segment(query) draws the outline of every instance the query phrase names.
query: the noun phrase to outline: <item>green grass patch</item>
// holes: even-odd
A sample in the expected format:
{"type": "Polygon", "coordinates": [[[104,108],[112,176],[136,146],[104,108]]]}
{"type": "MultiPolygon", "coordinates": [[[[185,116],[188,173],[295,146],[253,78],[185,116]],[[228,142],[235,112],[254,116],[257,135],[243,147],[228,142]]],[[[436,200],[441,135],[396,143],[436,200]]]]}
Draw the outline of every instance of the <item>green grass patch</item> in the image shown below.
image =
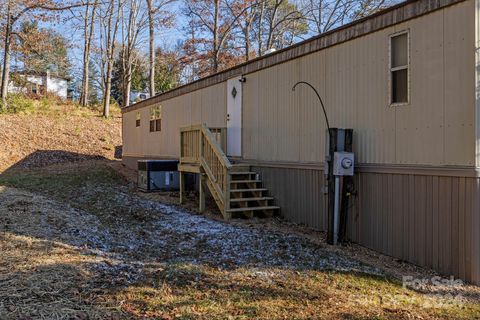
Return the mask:
{"type": "Polygon", "coordinates": [[[7,98],[7,105],[5,106],[2,105],[0,108],[0,113],[11,113],[15,114],[19,113],[26,114],[34,113],[36,109],[36,104],[34,100],[28,98],[22,94],[10,94],[7,98]]]}
{"type": "Polygon", "coordinates": [[[179,314],[181,319],[364,319],[404,319],[408,318],[423,319],[474,319],[480,315],[480,306],[472,301],[459,305],[436,305],[437,299],[402,287],[400,283],[383,278],[363,274],[308,270],[299,271],[270,268],[261,271],[272,275],[268,277],[255,277],[257,269],[243,268],[231,270],[220,270],[200,265],[180,264],[168,264],[163,268],[147,274],[143,282],[116,293],[115,299],[125,301],[126,310],[138,316],[158,317],[179,314]]]}
{"type": "Polygon", "coordinates": [[[16,170],[0,174],[0,185],[23,189],[52,198],[60,202],[66,203],[75,208],[92,212],[107,221],[110,219],[112,212],[122,213],[129,210],[124,205],[115,198],[115,193],[118,187],[127,188],[127,182],[115,171],[102,161],[93,161],[95,162],[80,163],[76,166],[69,165],[68,167],[60,165],[57,170],[50,168],[46,169],[24,170],[26,171],[16,170]]]}
{"type": "Polygon", "coordinates": [[[96,163],[95,165],[84,167],[81,166],[77,167],[55,170],[48,169],[44,171],[42,169],[8,172],[4,173],[0,175],[0,185],[3,185],[58,196],[68,200],[72,199],[72,192],[83,187],[94,186],[100,184],[117,184],[125,182],[114,170],[101,163],[96,163]]]}

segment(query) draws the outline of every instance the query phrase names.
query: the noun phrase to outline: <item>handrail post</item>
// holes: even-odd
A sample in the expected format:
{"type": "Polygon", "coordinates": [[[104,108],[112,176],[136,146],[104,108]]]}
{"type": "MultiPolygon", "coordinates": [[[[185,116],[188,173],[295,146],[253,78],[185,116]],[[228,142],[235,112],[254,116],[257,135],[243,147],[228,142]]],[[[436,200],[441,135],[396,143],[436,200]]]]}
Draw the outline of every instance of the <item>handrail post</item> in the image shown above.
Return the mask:
{"type": "Polygon", "coordinates": [[[228,168],[224,167],[223,166],[224,180],[224,217],[227,221],[231,219],[231,213],[227,212],[230,208],[230,177],[228,168]]]}
{"type": "Polygon", "coordinates": [[[227,153],[227,139],[226,134],[227,136],[227,130],[225,128],[221,128],[220,134],[221,136],[221,145],[224,152],[225,153],[227,153]]]}
{"type": "Polygon", "coordinates": [[[204,159],[204,155],[203,138],[203,131],[201,128],[199,131],[199,161],[201,161],[201,159],[204,159]]]}
{"type": "MultiPolygon", "coordinates": [[[[194,162],[200,166],[200,196],[199,211],[203,211],[205,206],[204,198],[205,192],[205,188],[209,188],[217,203],[222,212],[223,217],[228,220],[231,219],[230,206],[230,183],[231,178],[229,172],[232,165],[225,154],[226,144],[226,130],[219,128],[210,130],[205,124],[181,128],[181,139],[180,137],[181,150],[180,154],[185,163],[190,163],[194,162]]],[[[182,174],[181,179],[181,201],[184,200],[183,187],[184,189],[184,177],[182,174]]]]}
{"type": "Polygon", "coordinates": [[[183,158],[185,156],[184,143],[184,132],[181,131],[180,134],[181,135],[180,140],[180,158],[183,158]]]}

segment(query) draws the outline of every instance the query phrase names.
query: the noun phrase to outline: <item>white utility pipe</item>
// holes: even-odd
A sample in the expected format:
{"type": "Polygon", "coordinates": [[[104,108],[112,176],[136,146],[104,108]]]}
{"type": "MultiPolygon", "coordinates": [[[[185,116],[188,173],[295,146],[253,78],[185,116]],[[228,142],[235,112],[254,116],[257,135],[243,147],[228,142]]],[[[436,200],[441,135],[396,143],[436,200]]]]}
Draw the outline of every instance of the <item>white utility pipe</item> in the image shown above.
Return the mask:
{"type": "Polygon", "coordinates": [[[339,176],[335,176],[335,181],[334,210],[334,217],[333,244],[337,246],[338,240],[339,229],[340,219],[340,178],[339,176]]]}

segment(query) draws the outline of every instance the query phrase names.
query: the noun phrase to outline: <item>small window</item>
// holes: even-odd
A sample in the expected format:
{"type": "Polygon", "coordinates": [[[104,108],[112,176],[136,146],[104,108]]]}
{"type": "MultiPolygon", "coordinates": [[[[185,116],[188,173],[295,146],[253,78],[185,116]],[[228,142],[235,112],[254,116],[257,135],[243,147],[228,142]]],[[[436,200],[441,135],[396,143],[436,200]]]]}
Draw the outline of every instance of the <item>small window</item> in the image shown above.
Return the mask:
{"type": "Polygon", "coordinates": [[[409,87],[409,34],[408,32],[402,32],[391,36],[390,39],[390,105],[397,105],[408,104],[410,96],[409,87]]]}
{"type": "Polygon", "coordinates": [[[160,106],[155,106],[157,107],[152,107],[150,110],[150,132],[162,131],[161,130],[162,108],[161,106],[160,106]]]}
{"type": "Polygon", "coordinates": [[[138,111],[136,114],[136,127],[140,127],[141,123],[141,113],[138,111]]]}

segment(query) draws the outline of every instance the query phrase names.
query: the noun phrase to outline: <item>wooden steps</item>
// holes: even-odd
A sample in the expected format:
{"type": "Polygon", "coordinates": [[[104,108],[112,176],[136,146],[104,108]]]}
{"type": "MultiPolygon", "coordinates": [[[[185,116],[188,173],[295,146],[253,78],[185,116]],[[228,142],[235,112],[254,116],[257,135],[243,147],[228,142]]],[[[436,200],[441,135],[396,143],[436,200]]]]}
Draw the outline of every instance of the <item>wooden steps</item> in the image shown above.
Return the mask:
{"type": "Polygon", "coordinates": [[[262,186],[262,181],[259,174],[251,170],[250,166],[244,165],[234,165],[229,175],[230,188],[229,192],[230,196],[229,206],[226,210],[227,213],[233,216],[252,217],[256,215],[261,216],[271,216],[280,209],[279,207],[274,205],[274,198],[269,196],[268,195],[268,189],[262,186]],[[240,169],[242,171],[236,171],[240,169]]]}
{"type": "Polygon", "coordinates": [[[274,204],[274,198],[268,195],[268,189],[263,187],[263,183],[259,174],[251,170],[250,165],[232,163],[232,160],[227,158],[223,150],[225,146],[225,131],[221,128],[211,129],[203,124],[185,127],[180,129],[181,154],[179,167],[180,175],[180,204],[183,200],[184,186],[184,172],[198,173],[201,177],[200,188],[200,200],[199,211],[203,212],[205,208],[205,191],[208,189],[225,219],[229,219],[236,214],[243,217],[264,216],[271,216],[281,208],[274,204]]]}
{"type": "Polygon", "coordinates": [[[245,207],[230,209],[226,211],[231,214],[235,214],[240,213],[248,217],[253,217],[255,212],[260,212],[265,216],[273,216],[274,212],[275,211],[280,209],[279,207],[275,206],[265,206],[261,207],[245,207]]]}
{"type": "Polygon", "coordinates": [[[240,175],[249,175],[258,174],[255,172],[247,171],[241,172],[243,171],[239,171],[237,172],[233,172],[229,173],[233,176],[240,175]]]}
{"type": "Polygon", "coordinates": [[[259,180],[231,180],[230,183],[233,184],[244,184],[255,183],[259,183],[263,181],[259,180]]]}
{"type": "Polygon", "coordinates": [[[254,197],[250,198],[236,198],[230,199],[230,202],[242,202],[247,201],[245,202],[258,201],[265,201],[274,200],[274,198],[272,197],[254,197]]]}
{"type": "Polygon", "coordinates": [[[253,188],[251,189],[231,189],[230,191],[231,193],[248,192],[259,192],[268,191],[268,189],[264,188],[253,188]]]}

